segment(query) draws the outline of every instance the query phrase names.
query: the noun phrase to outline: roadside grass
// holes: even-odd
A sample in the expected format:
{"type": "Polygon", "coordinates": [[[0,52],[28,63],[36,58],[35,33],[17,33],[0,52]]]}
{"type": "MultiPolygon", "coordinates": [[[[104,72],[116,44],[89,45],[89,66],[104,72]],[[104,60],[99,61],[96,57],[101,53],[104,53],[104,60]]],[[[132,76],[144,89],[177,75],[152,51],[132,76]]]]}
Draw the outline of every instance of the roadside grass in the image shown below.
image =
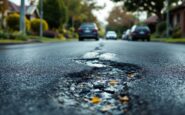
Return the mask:
{"type": "Polygon", "coordinates": [[[24,43],[26,41],[20,40],[14,40],[4,39],[0,39],[0,43],[4,44],[7,43],[24,43]]]}
{"type": "Polygon", "coordinates": [[[160,42],[173,43],[185,43],[185,38],[153,38],[150,40],[156,42],[160,42]]]}
{"type": "Polygon", "coordinates": [[[40,37],[36,39],[38,40],[42,43],[46,43],[55,42],[62,42],[73,41],[77,39],[64,39],[54,38],[40,37]]]}
{"type": "Polygon", "coordinates": [[[32,43],[45,43],[60,42],[73,41],[77,39],[66,39],[52,38],[43,37],[35,36],[26,36],[27,38],[27,40],[23,40],[17,39],[13,40],[9,39],[0,39],[0,44],[17,44],[32,43]]]}

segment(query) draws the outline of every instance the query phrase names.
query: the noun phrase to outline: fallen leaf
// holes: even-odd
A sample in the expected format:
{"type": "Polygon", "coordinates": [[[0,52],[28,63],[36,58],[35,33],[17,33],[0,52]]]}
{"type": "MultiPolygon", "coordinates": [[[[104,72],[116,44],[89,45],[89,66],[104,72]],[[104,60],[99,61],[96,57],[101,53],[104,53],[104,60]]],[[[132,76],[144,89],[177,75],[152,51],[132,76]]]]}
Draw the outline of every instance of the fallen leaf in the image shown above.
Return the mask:
{"type": "Polygon", "coordinates": [[[123,112],[127,113],[129,111],[126,109],[124,109],[123,112]]]}
{"type": "Polygon", "coordinates": [[[91,100],[91,103],[96,104],[100,103],[101,101],[101,99],[100,98],[95,96],[95,98],[94,96],[91,100]]]}
{"type": "Polygon", "coordinates": [[[129,73],[128,76],[129,78],[133,78],[135,75],[135,73],[129,73]]]}
{"type": "Polygon", "coordinates": [[[104,112],[106,112],[113,108],[113,106],[111,105],[107,105],[103,107],[102,107],[101,111],[104,112]]]}
{"type": "Polygon", "coordinates": [[[110,85],[114,86],[118,84],[118,81],[116,80],[110,80],[109,83],[110,85]]]}
{"type": "Polygon", "coordinates": [[[128,103],[129,101],[129,97],[127,96],[122,96],[124,97],[119,97],[119,100],[123,103],[128,103]]]}

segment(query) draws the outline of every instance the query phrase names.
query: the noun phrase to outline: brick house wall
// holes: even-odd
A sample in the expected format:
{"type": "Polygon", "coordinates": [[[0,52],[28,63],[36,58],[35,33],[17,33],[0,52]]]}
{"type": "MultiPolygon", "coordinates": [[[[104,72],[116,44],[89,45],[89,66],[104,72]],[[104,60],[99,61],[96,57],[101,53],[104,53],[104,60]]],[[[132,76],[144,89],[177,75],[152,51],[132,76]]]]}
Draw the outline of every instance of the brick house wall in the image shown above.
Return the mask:
{"type": "Polygon", "coordinates": [[[170,11],[171,19],[171,24],[172,28],[178,27],[177,26],[181,28],[183,38],[185,35],[185,4],[183,4],[175,8],[170,11]]]}

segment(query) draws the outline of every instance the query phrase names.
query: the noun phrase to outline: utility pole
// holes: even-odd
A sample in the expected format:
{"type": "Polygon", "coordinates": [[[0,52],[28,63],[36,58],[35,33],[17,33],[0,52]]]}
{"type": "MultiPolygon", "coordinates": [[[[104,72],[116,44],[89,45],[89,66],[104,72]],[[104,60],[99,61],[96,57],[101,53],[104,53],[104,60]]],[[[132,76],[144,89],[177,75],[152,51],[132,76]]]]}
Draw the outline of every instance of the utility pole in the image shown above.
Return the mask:
{"type": "Polygon", "coordinates": [[[20,31],[24,36],[25,34],[25,0],[21,0],[21,4],[20,13],[20,31]]]}
{"type": "Polygon", "coordinates": [[[40,0],[40,21],[41,19],[40,24],[40,37],[44,36],[43,35],[43,22],[42,24],[43,16],[43,0],[40,0]]]}
{"type": "Polygon", "coordinates": [[[166,29],[166,36],[169,37],[170,37],[170,17],[169,4],[169,0],[166,0],[167,7],[166,14],[166,26],[167,24],[166,29]]]}

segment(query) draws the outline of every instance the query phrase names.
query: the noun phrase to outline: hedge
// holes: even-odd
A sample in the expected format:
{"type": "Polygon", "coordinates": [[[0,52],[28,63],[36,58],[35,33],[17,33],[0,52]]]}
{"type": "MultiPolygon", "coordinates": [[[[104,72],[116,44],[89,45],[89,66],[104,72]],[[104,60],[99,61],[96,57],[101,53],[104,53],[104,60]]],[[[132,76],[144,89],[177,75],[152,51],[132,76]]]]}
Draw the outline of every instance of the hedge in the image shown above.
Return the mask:
{"type": "Polygon", "coordinates": [[[43,31],[47,31],[48,29],[48,24],[45,20],[37,19],[39,18],[35,18],[31,20],[31,30],[36,33],[38,34],[40,30],[40,23],[42,22],[43,27],[43,31]]]}
{"type": "MultiPolygon", "coordinates": [[[[8,15],[6,19],[8,29],[11,31],[18,31],[19,30],[20,20],[20,15],[16,13],[15,13],[8,15]]],[[[25,19],[26,31],[30,31],[30,22],[26,17],[25,19]]]]}

